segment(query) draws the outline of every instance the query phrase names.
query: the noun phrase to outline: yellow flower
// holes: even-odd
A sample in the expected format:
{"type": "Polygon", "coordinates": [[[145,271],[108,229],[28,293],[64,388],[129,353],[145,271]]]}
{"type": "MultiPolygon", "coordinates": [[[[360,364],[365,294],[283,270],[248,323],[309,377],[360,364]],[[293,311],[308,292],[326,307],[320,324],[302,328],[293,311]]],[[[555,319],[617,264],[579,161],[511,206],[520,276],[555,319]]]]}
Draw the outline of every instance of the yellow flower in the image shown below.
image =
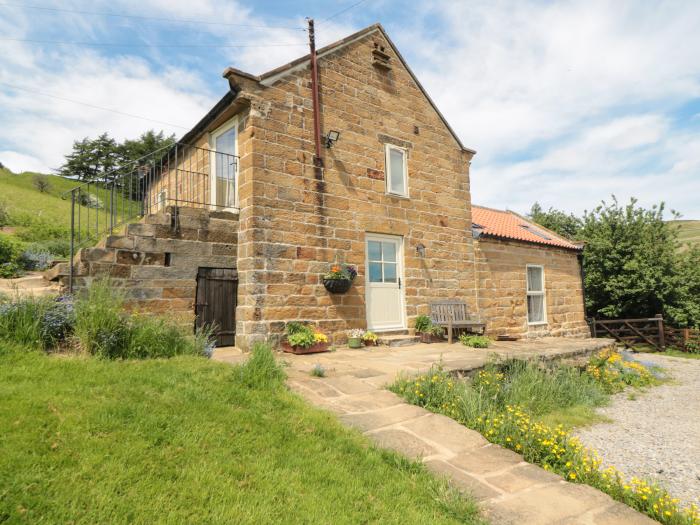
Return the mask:
{"type": "Polygon", "coordinates": [[[576,479],[576,473],[574,472],[570,472],[569,474],[569,478],[573,480],[576,479]]]}

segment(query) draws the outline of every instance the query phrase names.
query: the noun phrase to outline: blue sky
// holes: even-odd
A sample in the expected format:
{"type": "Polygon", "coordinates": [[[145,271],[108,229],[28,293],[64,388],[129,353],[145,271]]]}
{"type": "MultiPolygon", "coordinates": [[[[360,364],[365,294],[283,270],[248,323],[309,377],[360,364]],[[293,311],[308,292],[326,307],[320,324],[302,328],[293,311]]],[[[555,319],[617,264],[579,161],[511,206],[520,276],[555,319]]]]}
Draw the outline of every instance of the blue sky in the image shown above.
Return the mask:
{"type": "Polygon", "coordinates": [[[573,0],[564,2],[518,1],[366,1],[329,20],[323,19],[355,4],[357,0],[298,1],[182,0],[41,1],[29,2],[0,1],[0,161],[15,170],[46,170],[58,166],[74,139],[107,131],[117,138],[133,137],[151,127],[181,134],[194,124],[228,88],[220,73],[230,65],[258,74],[307,52],[304,16],[315,17],[320,46],[379,20],[465,144],[478,152],[472,165],[472,197],[475,203],[525,212],[534,201],[579,213],[614,194],[623,200],[636,195],[645,206],[662,201],[688,218],[700,219],[700,31],[700,1],[617,1],[573,0]],[[183,22],[91,15],[87,11],[197,21],[183,22]],[[77,105],[68,98],[169,124],[163,124],[77,105]],[[116,46],[63,45],[35,40],[111,44],[116,46]]]}

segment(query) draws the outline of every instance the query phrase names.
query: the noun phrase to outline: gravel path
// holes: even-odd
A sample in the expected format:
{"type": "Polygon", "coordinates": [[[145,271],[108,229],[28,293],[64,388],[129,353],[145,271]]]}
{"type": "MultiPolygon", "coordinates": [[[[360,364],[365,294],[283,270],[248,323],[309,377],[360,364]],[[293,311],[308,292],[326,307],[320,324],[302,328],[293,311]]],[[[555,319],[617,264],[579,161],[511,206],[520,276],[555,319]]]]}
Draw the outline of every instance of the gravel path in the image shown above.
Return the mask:
{"type": "Polygon", "coordinates": [[[599,413],[611,419],[612,423],[604,423],[581,429],[577,433],[584,444],[598,451],[605,464],[613,465],[628,476],[654,479],[664,486],[685,505],[692,503],[700,504],[700,360],[645,354],[634,358],[661,366],[673,377],[673,382],[636,394],[636,400],[629,399],[630,390],[614,396],[610,405],[599,409],[599,413]]]}

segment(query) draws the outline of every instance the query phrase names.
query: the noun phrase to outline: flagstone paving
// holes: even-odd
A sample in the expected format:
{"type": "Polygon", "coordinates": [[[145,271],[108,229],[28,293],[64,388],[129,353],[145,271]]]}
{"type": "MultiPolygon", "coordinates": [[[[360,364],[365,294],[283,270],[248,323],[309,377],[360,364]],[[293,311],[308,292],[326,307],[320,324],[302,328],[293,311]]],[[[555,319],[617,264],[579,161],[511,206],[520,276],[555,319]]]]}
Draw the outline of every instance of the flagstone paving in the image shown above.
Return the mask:
{"type": "MultiPolygon", "coordinates": [[[[469,349],[457,344],[414,345],[394,348],[372,347],[361,350],[340,350],[331,353],[301,356],[285,356],[289,386],[312,403],[336,414],[343,423],[364,433],[379,445],[423,462],[428,469],[446,478],[455,486],[471,494],[480,501],[487,519],[494,524],[563,525],[641,525],[655,522],[595,489],[567,482],[560,477],[528,463],[518,454],[488,442],[479,434],[446,417],[406,403],[398,396],[383,388],[402,373],[414,374],[426,371],[435,363],[441,362],[446,369],[466,372],[483,367],[492,356],[549,359],[585,355],[610,345],[612,341],[600,339],[571,340],[547,338],[538,340],[517,342],[498,342],[488,349],[469,349]],[[326,378],[312,377],[309,372],[318,363],[326,369],[326,378]]],[[[230,360],[230,355],[222,356],[223,360],[230,360]]]]}

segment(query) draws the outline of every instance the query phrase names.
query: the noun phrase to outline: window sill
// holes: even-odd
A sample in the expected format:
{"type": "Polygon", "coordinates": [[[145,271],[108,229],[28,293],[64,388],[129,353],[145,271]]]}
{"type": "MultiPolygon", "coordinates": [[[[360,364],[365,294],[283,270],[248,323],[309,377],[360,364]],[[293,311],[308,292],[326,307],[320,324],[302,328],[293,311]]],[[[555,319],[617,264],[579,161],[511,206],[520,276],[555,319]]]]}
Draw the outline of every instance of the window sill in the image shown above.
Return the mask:
{"type": "Polygon", "coordinates": [[[410,200],[410,197],[407,195],[396,194],[388,192],[384,192],[386,196],[400,199],[410,200]]]}
{"type": "Polygon", "coordinates": [[[546,321],[542,321],[540,322],[528,322],[527,325],[535,327],[536,326],[544,326],[548,324],[548,322],[546,321]]]}

